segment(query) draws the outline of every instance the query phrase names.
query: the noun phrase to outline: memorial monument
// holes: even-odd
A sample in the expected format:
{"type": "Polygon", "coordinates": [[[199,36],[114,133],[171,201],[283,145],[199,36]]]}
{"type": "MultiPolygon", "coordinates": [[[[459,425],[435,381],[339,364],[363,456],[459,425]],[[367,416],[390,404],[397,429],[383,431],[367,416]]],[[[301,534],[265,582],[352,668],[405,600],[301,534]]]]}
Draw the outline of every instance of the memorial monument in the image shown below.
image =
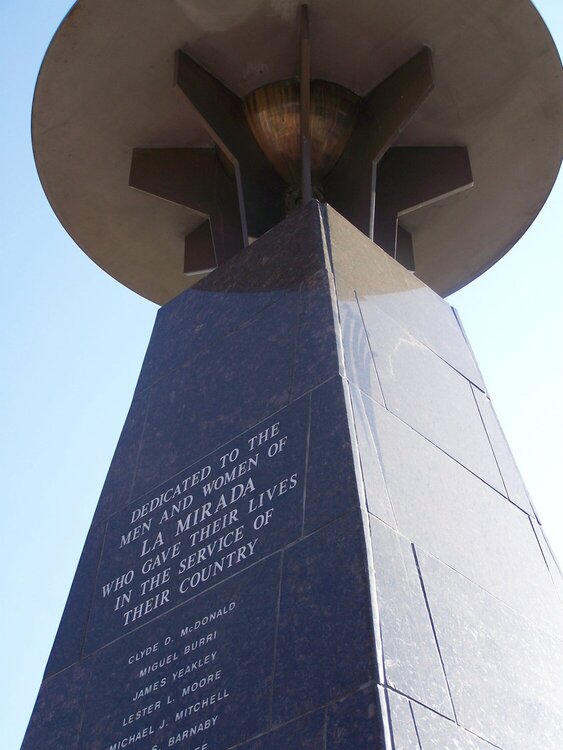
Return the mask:
{"type": "Polygon", "coordinates": [[[416,750],[445,749],[560,750],[563,746],[563,580],[494,413],[485,385],[455,311],[442,298],[481,274],[509,250],[537,215],[556,177],[563,149],[562,67],[549,33],[529,0],[380,0],[313,0],[306,6],[284,0],[79,0],[51,42],[39,75],[33,109],[33,143],[39,174],[52,207],[76,242],[97,264],[130,288],[161,305],[129,411],[83,551],[22,750],[416,750]]]}

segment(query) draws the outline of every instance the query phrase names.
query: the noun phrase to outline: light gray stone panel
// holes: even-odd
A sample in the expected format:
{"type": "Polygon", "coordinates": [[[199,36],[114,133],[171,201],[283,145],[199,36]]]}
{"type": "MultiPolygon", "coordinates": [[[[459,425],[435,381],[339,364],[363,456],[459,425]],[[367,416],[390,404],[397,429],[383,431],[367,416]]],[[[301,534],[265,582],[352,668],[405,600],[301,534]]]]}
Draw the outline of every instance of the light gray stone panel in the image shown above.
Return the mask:
{"type": "Polygon", "coordinates": [[[373,302],[383,311],[438,355],[479,387],[484,388],[482,377],[452,309],[448,303],[366,237],[355,234],[353,246],[350,242],[350,226],[346,220],[327,205],[330,231],[330,249],[339,299],[352,300],[356,290],[360,298],[373,302]]]}
{"type": "Polygon", "coordinates": [[[474,395],[500,471],[507,494],[511,501],[518,505],[527,513],[534,515],[527,490],[521,476],[490,400],[485,393],[474,387],[473,388],[474,395]]]}
{"type": "Polygon", "coordinates": [[[494,746],[465,730],[453,722],[417,704],[411,703],[420,744],[421,750],[493,750],[494,746]]]}
{"type": "Polygon", "coordinates": [[[372,426],[375,416],[381,410],[378,406],[376,413],[374,403],[370,398],[364,397],[358,389],[352,386],[350,390],[353,409],[355,430],[359,451],[368,509],[371,513],[391,526],[396,528],[396,523],[374,438],[375,432],[372,426]]]}
{"type": "Polygon", "coordinates": [[[361,306],[375,363],[387,408],[417,431],[502,493],[504,486],[484,427],[472,393],[471,385],[466,379],[388,317],[372,302],[362,301],[361,306]]]}
{"type": "Polygon", "coordinates": [[[391,733],[394,750],[421,750],[416,731],[410,701],[403,696],[398,694],[391,690],[386,690],[387,699],[391,726],[391,733]]]}
{"type": "Polygon", "coordinates": [[[563,743],[563,643],[532,627],[529,621],[459,574],[423,552],[419,551],[419,560],[428,601],[459,724],[505,750],[561,750],[563,743]]]}
{"type": "Polygon", "coordinates": [[[381,626],[382,647],[386,680],[387,684],[446,715],[453,716],[452,707],[444,674],[410,543],[384,524],[372,517],[370,521],[378,606],[381,626]]]}
{"type": "Polygon", "coordinates": [[[514,608],[539,626],[563,637],[563,610],[528,516],[504,497],[384,409],[363,396],[374,442],[377,446],[398,530],[412,541],[514,608]]]}
{"type": "Polygon", "coordinates": [[[534,518],[530,518],[535,533],[555,588],[557,590],[561,605],[563,608],[563,576],[559,564],[554,555],[543,528],[534,518]]]}
{"type": "Polygon", "coordinates": [[[339,301],[338,305],[346,374],[348,380],[381,404],[384,404],[383,398],[366,332],[356,298],[355,297],[350,301],[339,301]]]}

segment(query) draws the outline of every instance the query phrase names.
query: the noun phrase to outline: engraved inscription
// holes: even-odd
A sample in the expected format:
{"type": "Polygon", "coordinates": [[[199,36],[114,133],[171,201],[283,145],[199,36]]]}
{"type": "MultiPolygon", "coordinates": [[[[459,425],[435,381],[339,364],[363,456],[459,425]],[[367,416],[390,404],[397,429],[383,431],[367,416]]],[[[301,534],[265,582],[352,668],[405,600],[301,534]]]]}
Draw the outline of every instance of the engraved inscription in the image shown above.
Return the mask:
{"type": "Polygon", "coordinates": [[[96,750],[163,750],[167,748],[199,747],[209,750],[220,750],[263,730],[267,718],[271,684],[269,678],[274,667],[274,634],[281,563],[278,553],[196,598],[184,604],[97,652],[93,664],[94,677],[90,686],[82,742],[96,750]],[[233,718],[243,713],[246,719],[241,728],[233,718]]]}
{"type": "Polygon", "coordinates": [[[174,747],[207,750],[223,750],[265,730],[268,719],[274,663],[274,638],[281,566],[279,551],[302,536],[309,400],[306,396],[133,502],[108,520],[85,647],[94,664],[81,743],[95,750],[161,750],[174,747]]]}
{"type": "Polygon", "coordinates": [[[302,531],[305,459],[308,423],[308,401],[307,397],[293,404],[131,504],[109,519],[95,592],[86,648],[90,652],[245,568],[298,538],[302,531]]]}

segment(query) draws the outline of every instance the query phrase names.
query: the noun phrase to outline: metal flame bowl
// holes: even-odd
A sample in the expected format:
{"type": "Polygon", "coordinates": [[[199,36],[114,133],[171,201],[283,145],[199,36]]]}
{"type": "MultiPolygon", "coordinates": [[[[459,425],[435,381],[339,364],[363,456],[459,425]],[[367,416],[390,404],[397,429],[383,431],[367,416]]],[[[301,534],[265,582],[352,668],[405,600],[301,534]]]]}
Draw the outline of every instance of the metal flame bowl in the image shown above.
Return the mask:
{"type": "MultiPolygon", "coordinates": [[[[298,81],[289,79],[268,84],[253,91],[244,98],[244,111],[249,125],[258,143],[277,171],[289,185],[298,185],[301,177],[300,112],[300,89],[298,81]]],[[[311,84],[311,150],[313,183],[318,186],[337,161],[354,129],[361,102],[361,98],[345,87],[328,81],[314,80],[311,84]]]]}

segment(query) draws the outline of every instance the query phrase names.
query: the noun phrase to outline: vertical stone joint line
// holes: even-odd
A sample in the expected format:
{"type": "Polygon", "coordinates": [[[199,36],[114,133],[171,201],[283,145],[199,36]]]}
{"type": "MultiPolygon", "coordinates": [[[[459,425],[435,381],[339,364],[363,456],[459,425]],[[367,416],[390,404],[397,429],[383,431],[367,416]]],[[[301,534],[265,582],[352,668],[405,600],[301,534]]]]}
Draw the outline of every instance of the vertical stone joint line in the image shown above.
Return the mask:
{"type": "Polygon", "coordinates": [[[420,584],[426,607],[431,626],[435,641],[438,654],[452,709],[452,710],[456,723],[459,724],[453,698],[451,689],[446,671],[443,657],[434,622],[432,615],[428,598],[415,545],[411,542],[411,547],[417,570],[420,584]]]}

